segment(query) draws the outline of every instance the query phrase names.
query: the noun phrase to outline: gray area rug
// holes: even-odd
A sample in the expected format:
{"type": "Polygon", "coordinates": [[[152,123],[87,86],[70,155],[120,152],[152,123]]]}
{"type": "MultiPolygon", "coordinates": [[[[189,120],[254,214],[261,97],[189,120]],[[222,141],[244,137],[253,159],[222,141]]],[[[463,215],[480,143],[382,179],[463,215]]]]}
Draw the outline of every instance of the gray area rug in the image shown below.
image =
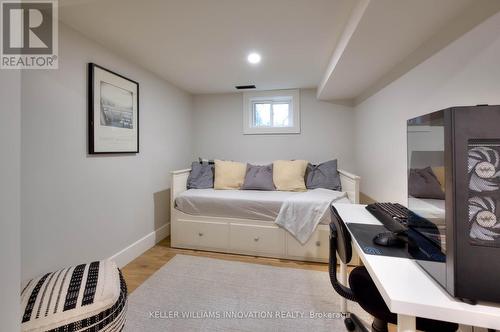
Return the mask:
{"type": "MultiPolygon", "coordinates": [[[[340,296],[335,293],[330,283],[328,273],[301,269],[285,268],[183,255],[177,255],[130,295],[125,331],[141,332],[160,331],[313,331],[346,331],[340,312],[340,296]]],[[[371,319],[357,304],[349,303],[349,311],[356,313],[367,322],[371,319]]]]}

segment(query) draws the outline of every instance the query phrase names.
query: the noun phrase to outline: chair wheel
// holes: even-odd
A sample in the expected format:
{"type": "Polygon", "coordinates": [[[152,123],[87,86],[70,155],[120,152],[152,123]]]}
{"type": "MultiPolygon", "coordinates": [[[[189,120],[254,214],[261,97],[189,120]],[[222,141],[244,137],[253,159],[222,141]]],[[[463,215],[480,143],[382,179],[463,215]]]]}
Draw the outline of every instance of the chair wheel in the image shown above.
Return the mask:
{"type": "Polygon", "coordinates": [[[351,318],[346,318],[344,321],[346,327],[348,331],[354,331],[356,327],[355,324],[351,318]]]}

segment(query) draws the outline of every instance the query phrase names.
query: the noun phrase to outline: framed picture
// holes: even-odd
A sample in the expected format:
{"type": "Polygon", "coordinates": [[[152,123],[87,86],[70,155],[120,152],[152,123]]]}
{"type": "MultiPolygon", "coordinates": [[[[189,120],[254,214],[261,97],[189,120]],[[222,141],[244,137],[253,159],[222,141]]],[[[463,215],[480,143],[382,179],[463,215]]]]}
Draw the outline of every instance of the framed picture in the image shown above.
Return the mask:
{"type": "Polygon", "coordinates": [[[139,153],[139,83],[97,65],[93,63],[89,63],[89,114],[88,118],[89,134],[89,154],[134,153],[139,153]]]}

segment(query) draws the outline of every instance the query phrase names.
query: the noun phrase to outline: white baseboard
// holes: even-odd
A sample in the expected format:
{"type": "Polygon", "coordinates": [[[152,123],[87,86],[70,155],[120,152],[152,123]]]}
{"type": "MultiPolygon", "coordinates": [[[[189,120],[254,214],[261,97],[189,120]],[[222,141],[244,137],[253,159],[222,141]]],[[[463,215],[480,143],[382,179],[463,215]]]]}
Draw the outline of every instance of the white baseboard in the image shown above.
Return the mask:
{"type": "Polygon", "coordinates": [[[170,222],[169,222],[152,232],[110,257],[109,259],[113,260],[117,265],[121,268],[139,256],[169,235],[170,235],[170,222]]]}

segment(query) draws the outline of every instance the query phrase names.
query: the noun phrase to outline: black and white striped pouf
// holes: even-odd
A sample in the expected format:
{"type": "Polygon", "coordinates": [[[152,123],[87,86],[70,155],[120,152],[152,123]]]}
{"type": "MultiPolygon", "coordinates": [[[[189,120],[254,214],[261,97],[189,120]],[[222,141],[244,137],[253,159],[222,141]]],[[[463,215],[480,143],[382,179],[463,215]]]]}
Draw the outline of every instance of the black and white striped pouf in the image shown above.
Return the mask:
{"type": "Polygon", "coordinates": [[[39,331],[62,332],[84,331],[88,332],[101,331],[122,331],[125,321],[125,316],[127,304],[127,287],[119,269],[114,262],[107,260],[71,267],[47,274],[29,281],[23,289],[21,295],[21,310],[22,318],[21,331],[39,331]]]}

